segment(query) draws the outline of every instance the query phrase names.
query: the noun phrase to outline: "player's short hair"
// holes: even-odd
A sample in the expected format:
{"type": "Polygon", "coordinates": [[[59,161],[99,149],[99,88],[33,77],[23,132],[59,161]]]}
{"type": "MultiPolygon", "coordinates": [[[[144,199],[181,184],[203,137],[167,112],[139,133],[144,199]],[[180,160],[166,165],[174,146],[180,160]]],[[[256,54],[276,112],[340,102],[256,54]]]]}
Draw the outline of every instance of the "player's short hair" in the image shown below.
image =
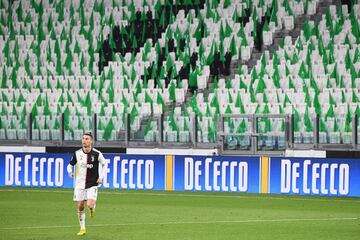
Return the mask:
{"type": "Polygon", "coordinates": [[[91,132],[87,132],[82,135],[84,136],[89,136],[92,140],[93,138],[93,136],[91,132]]]}

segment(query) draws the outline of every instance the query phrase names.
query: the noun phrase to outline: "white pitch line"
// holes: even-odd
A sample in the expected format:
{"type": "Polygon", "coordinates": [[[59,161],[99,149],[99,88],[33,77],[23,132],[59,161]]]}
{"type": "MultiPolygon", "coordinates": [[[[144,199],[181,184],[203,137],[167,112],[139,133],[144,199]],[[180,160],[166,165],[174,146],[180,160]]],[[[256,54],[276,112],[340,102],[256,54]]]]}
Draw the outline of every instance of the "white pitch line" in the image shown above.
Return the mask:
{"type": "MultiPolygon", "coordinates": [[[[293,219],[260,219],[238,220],[232,220],[234,221],[229,220],[219,221],[195,221],[161,222],[156,223],[152,222],[127,223],[103,224],[89,224],[86,226],[93,227],[104,227],[129,226],[150,225],[181,225],[186,224],[184,225],[191,224],[235,224],[258,223],[267,223],[290,222],[301,222],[324,221],[349,221],[358,220],[358,218],[313,218],[315,219],[309,218],[297,218],[293,219]]],[[[43,229],[66,228],[71,228],[79,226],[77,225],[60,225],[56,226],[32,226],[14,227],[0,228],[0,230],[14,230],[35,229],[43,229]]]]}
{"type": "MultiPolygon", "coordinates": [[[[311,201],[330,202],[334,202],[360,203],[360,200],[350,199],[328,198],[324,199],[320,198],[312,198],[312,196],[308,196],[309,198],[300,197],[292,195],[292,198],[284,197],[265,196],[267,195],[260,196],[256,196],[255,192],[253,196],[225,195],[203,194],[197,194],[177,193],[175,192],[171,193],[167,193],[141,192],[122,192],[120,189],[119,192],[110,192],[102,191],[101,194],[114,195],[133,195],[154,196],[158,196],[181,197],[185,197],[216,198],[232,198],[247,199],[270,200],[280,200],[303,201],[311,201]]],[[[54,193],[72,193],[74,190],[58,190],[36,189],[0,189],[0,192],[21,192],[54,193]]]]}

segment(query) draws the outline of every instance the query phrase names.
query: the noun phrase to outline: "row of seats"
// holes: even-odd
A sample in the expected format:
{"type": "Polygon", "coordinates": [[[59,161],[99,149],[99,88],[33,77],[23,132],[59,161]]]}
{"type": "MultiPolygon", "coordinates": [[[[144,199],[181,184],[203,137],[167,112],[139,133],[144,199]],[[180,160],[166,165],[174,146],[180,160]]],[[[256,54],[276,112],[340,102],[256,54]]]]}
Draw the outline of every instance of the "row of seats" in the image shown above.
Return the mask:
{"type": "MultiPolygon", "coordinates": [[[[166,112],[167,104],[174,100],[179,104],[186,105],[187,86],[195,81],[198,89],[207,89],[210,72],[209,62],[219,48],[231,51],[235,45],[232,58],[246,60],[250,57],[254,44],[258,21],[269,18],[267,30],[273,33],[284,28],[288,30],[292,29],[294,18],[307,12],[312,14],[317,1],[275,1],[255,2],[250,7],[247,2],[225,5],[220,1],[206,1],[198,16],[195,11],[184,12],[180,11],[157,42],[153,42],[149,39],[138,53],[117,54],[101,74],[95,70],[101,57],[92,51],[100,46],[101,41],[111,33],[109,20],[114,12],[118,12],[122,22],[116,25],[127,25],[135,12],[133,7],[121,6],[115,2],[116,6],[106,5],[103,0],[100,3],[113,11],[103,19],[107,26],[102,29],[98,23],[104,16],[97,17],[102,11],[100,7],[87,1],[74,3],[64,1],[70,7],[73,3],[74,17],[64,13],[66,20],[62,21],[57,8],[62,1],[44,1],[45,10],[42,17],[44,40],[39,43],[41,30],[33,31],[36,35],[29,42],[27,37],[13,38],[6,34],[1,48],[2,72],[6,71],[7,75],[3,80],[4,84],[12,89],[29,87],[29,93],[36,89],[43,93],[23,96],[29,104],[24,110],[28,112],[44,113],[46,98],[58,89],[62,90],[64,103],[60,110],[69,112],[69,119],[74,115],[85,116],[93,112],[100,113],[105,117],[117,110],[115,115],[121,118],[121,105],[128,105],[127,110],[133,117],[132,122],[136,125],[135,130],[143,128],[141,120],[153,113],[166,112]],[[174,64],[177,75],[193,52],[198,53],[199,58],[188,79],[184,81],[170,81],[163,84],[142,80],[141,75],[146,75],[146,70],[159,55],[159,48],[166,48],[171,38],[175,38],[180,35],[187,38],[188,47],[181,51],[169,53],[160,65],[163,72],[168,71],[174,64]],[[204,33],[197,42],[196,30],[199,28],[201,20],[205,25],[204,33]],[[238,20],[249,10],[251,14],[245,24],[238,20]],[[29,43],[30,53],[19,45],[22,40],[29,43]],[[73,37],[68,40],[61,40],[61,30],[73,37]],[[96,15],[92,28],[90,9],[95,9],[96,15]],[[90,90],[91,106],[83,104],[90,90]],[[18,62],[20,66],[11,66],[11,61],[18,62]],[[277,16],[273,19],[269,15],[275,12],[277,16]],[[55,77],[59,72],[66,77],[55,77]],[[53,22],[52,27],[49,23],[50,15],[53,22]],[[151,94],[151,86],[161,91],[154,90],[151,94]],[[86,13],[82,22],[82,12],[86,13]],[[43,77],[35,76],[41,72],[43,77]],[[278,9],[270,12],[271,7],[278,9]],[[89,37],[90,28],[93,34],[89,37]],[[40,45],[40,51],[35,50],[40,45]]],[[[299,111],[301,115],[308,106],[310,114],[319,111],[312,105],[324,105],[322,113],[328,113],[331,105],[330,96],[337,104],[333,112],[345,114],[344,108],[349,105],[352,115],[358,108],[358,103],[354,99],[358,98],[359,77],[346,72],[353,68],[357,74],[360,69],[356,57],[356,36],[349,34],[354,25],[349,23],[354,16],[344,14],[343,32],[329,36],[329,28],[322,20],[318,28],[324,38],[320,42],[314,34],[310,43],[304,32],[295,44],[286,37],[283,46],[277,52],[277,57],[265,54],[255,67],[248,73],[244,67],[234,79],[224,80],[220,79],[214,92],[201,101],[201,93],[196,94],[194,100],[181,110],[180,114],[201,115],[201,139],[214,142],[215,122],[219,113],[265,112],[294,113],[294,108],[300,107],[299,97],[307,97],[310,106],[306,105],[299,111]],[[331,49],[327,44],[342,33],[348,38],[348,47],[331,49]],[[329,59],[349,55],[350,61],[337,62],[337,65],[318,57],[324,55],[319,48],[321,42],[329,59]],[[283,94],[273,95],[267,93],[276,89],[284,90],[283,94]],[[290,90],[302,87],[308,90],[292,94],[290,90]],[[329,79],[329,84],[321,85],[324,77],[329,79]],[[236,105],[236,100],[240,94],[242,103],[236,105]],[[235,90],[225,93],[224,88],[235,90]],[[338,89],[345,95],[345,102],[338,89]],[[350,98],[350,92],[356,96],[350,98]],[[270,102],[265,105],[265,99],[270,102]],[[210,119],[204,121],[205,116],[210,119]],[[310,72],[309,62],[312,66],[310,72]],[[340,54],[343,49],[345,54],[340,54]]],[[[24,30],[39,22],[33,18],[37,12],[34,6],[26,5],[23,9],[24,16],[31,12],[32,20],[30,24],[17,18],[14,10],[21,6],[14,4],[12,17],[14,25],[21,26],[13,32],[17,36],[25,36],[19,33],[23,23],[24,30]]],[[[111,120],[100,125],[100,131],[104,131],[106,141],[117,137],[116,130],[121,126],[111,120]]],[[[12,91],[1,95],[2,104],[8,113],[13,105],[9,102],[19,102],[20,94],[13,98],[12,91]]],[[[169,138],[179,142],[181,128],[173,126],[169,138]]],[[[75,119],[71,124],[69,138],[76,136],[74,130],[81,130],[75,119]]],[[[134,4],[142,10],[156,11],[154,4],[149,3],[149,8],[141,8],[139,4],[134,4]]],[[[52,111],[59,110],[55,100],[48,103],[52,111]]],[[[335,19],[337,13],[330,7],[330,15],[335,19]]],[[[16,110],[17,114],[22,113],[21,102],[16,110]]],[[[6,33],[13,31],[2,26],[6,33]]],[[[309,23],[310,28],[314,29],[315,24],[309,23]]]]}

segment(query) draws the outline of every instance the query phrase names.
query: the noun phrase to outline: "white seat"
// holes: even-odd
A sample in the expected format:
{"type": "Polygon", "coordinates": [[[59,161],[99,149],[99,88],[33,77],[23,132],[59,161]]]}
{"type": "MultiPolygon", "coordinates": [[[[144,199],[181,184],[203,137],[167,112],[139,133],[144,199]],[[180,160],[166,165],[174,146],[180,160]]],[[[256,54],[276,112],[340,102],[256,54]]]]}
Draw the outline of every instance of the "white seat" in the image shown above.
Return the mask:
{"type": "Polygon", "coordinates": [[[350,132],[343,132],[342,135],[342,139],[344,144],[351,144],[352,140],[352,133],[350,132]]]}
{"type": "Polygon", "coordinates": [[[251,57],[250,48],[249,46],[242,46],[241,49],[241,59],[245,61],[248,61],[250,58],[251,57]]]}
{"type": "Polygon", "coordinates": [[[73,138],[72,131],[68,130],[70,131],[64,131],[64,140],[73,140],[73,138]]]}
{"type": "Polygon", "coordinates": [[[190,132],[188,131],[179,131],[179,141],[182,142],[189,142],[190,140],[190,132]]]}
{"type": "Polygon", "coordinates": [[[143,102],[141,106],[141,115],[144,117],[150,116],[151,114],[151,105],[152,104],[148,103],[143,102]]]}
{"type": "Polygon", "coordinates": [[[284,42],[285,42],[285,46],[291,46],[292,44],[292,40],[291,36],[286,36],[284,42]]]}
{"type": "Polygon", "coordinates": [[[5,129],[0,129],[0,138],[1,140],[5,140],[6,138],[6,136],[5,129]]]}
{"type": "Polygon", "coordinates": [[[278,150],[285,149],[286,145],[285,140],[285,135],[283,133],[279,132],[280,133],[275,133],[275,135],[277,143],[278,150]]]}
{"type": "Polygon", "coordinates": [[[183,88],[186,93],[188,89],[188,80],[186,79],[182,79],[181,83],[182,87],[183,88]]]}
{"type": "Polygon", "coordinates": [[[207,85],[207,80],[206,76],[198,76],[197,79],[197,85],[198,89],[205,89],[207,85]]]}
{"type": "Polygon", "coordinates": [[[148,142],[152,142],[155,141],[155,136],[154,131],[150,130],[144,137],[144,141],[148,142]]]}
{"type": "Polygon", "coordinates": [[[244,135],[239,137],[239,141],[240,149],[241,149],[245,150],[250,148],[251,143],[251,139],[250,135],[246,134],[244,135]]]}
{"type": "Polygon", "coordinates": [[[307,15],[314,15],[316,12],[316,1],[308,1],[307,15]]]}
{"type": "MultiPolygon", "coordinates": [[[[209,143],[210,141],[209,140],[209,136],[207,135],[209,135],[207,131],[203,131],[202,133],[202,137],[203,138],[198,138],[203,140],[202,141],[204,143],[209,143]]],[[[199,137],[199,135],[197,136],[199,137]]],[[[202,140],[198,140],[200,141],[202,140]]]]}
{"type": "Polygon", "coordinates": [[[286,30],[290,30],[294,29],[294,17],[292,16],[285,16],[284,21],[285,28],[286,30]]]}
{"type": "Polygon", "coordinates": [[[50,140],[50,133],[49,129],[41,129],[40,132],[40,139],[43,140],[50,140]]]}
{"type": "Polygon", "coordinates": [[[340,136],[340,132],[330,132],[329,135],[329,143],[332,144],[340,144],[341,140],[340,136]]]}
{"type": "Polygon", "coordinates": [[[58,129],[52,129],[50,130],[51,136],[51,140],[60,140],[60,130],[58,129]]]}
{"type": "Polygon", "coordinates": [[[40,136],[39,129],[32,129],[32,140],[40,140],[40,136]]]}
{"type": "Polygon", "coordinates": [[[327,133],[325,132],[319,132],[319,143],[328,143],[327,137],[327,133]]]}
{"type": "Polygon", "coordinates": [[[304,7],[303,2],[295,2],[294,7],[294,12],[296,16],[304,14],[304,7]]]}
{"type": "Polygon", "coordinates": [[[185,100],[185,92],[183,88],[179,89],[181,88],[176,88],[175,91],[175,95],[176,103],[180,103],[180,104],[184,102],[185,100]]]}
{"type": "Polygon", "coordinates": [[[157,116],[162,114],[162,106],[161,104],[153,103],[153,113],[156,117],[157,116]]]}
{"type": "Polygon", "coordinates": [[[345,17],[349,16],[348,15],[348,6],[344,4],[343,6],[342,4],[342,11],[345,17]]]}
{"type": "Polygon", "coordinates": [[[264,45],[269,46],[270,44],[271,46],[273,42],[272,33],[271,31],[265,31],[267,32],[263,32],[263,41],[264,45]]]}
{"type": "Polygon", "coordinates": [[[173,131],[170,130],[166,131],[165,132],[165,137],[166,141],[171,142],[177,142],[177,131],[173,131]]]}
{"type": "Polygon", "coordinates": [[[311,132],[303,132],[302,137],[303,135],[303,143],[308,144],[313,143],[313,133],[311,132]]]}
{"type": "Polygon", "coordinates": [[[103,138],[104,130],[97,130],[97,140],[99,141],[103,141],[104,139],[103,138]]]}
{"type": "Polygon", "coordinates": [[[268,136],[265,139],[265,147],[264,145],[265,150],[273,150],[276,145],[276,139],[274,135],[273,134],[268,136]]]}
{"type": "Polygon", "coordinates": [[[147,82],[147,86],[149,89],[153,89],[154,87],[154,79],[149,79],[147,82]]]}
{"type": "Polygon", "coordinates": [[[140,117],[136,116],[134,119],[134,121],[132,125],[131,126],[131,130],[135,131],[135,132],[139,130],[140,128],[140,124],[141,120],[140,117]]]}
{"type": "Polygon", "coordinates": [[[299,132],[294,132],[294,143],[302,143],[302,134],[299,132]]]}
{"type": "Polygon", "coordinates": [[[74,140],[81,140],[83,134],[83,130],[81,129],[75,129],[74,132],[74,140]]]}

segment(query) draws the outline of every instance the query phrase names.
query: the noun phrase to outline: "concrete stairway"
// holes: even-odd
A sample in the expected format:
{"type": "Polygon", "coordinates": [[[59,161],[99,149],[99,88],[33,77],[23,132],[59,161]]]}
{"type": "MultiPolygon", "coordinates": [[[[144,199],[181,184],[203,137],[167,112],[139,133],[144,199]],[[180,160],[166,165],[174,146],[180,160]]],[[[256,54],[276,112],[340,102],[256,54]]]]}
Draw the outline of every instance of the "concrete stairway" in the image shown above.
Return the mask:
{"type": "Polygon", "coordinates": [[[248,66],[249,72],[252,67],[256,65],[257,61],[260,60],[261,56],[264,51],[269,51],[271,58],[274,53],[279,47],[281,41],[287,36],[291,36],[293,42],[295,42],[298,37],[303,29],[305,20],[318,22],[322,20],[322,15],[326,13],[327,7],[332,4],[339,6],[341,5],[341,0],[324,0],[319,2],[317,6],[317,10],[315,14],[310,16],[305,14],[296,17],[294,24],[294,30],[289,31],[282,29],[275,32],[272,46],[262,46],[262,50],[260,51],[255,48],[253,49],[250,60],[246,61],[238,60],[231,63],[230,77],[234,77],[238,66],[240,64],[244,65],[245,64],[248,66]]]}
{"type": "MultiPolygon", "coordinates": [[[[294,23],[294,29],[289,31],[282,29],[276,31],[274,37],[272,46],[262,46],[262,50],[260,51],[255,48],[253,50],[249,61],[236,60],[231,62],[230,75],[227,76],[219,75],[219,79],[222,78],[228,79],[227,78],[233,79],[237,71],[238,65],[247,65],[250,73],[253,66],[255,66],[260,59],[264,51],[269,51],[270,56],[272,59],[273,54],[279,47],[281,41],[287,36],[291,36],[293,44],[300,34],[304,27],[305,20],[311,21],[320,22],[322,18],[322,15],[326,13],[328,6],[334,4],[337,6],[341,6],[341,0],[321,0],[317,5],[316,13],[314,15],[310,15],[304,14],[296,17],[294,23]]],[[[203,92],[205,97],[211,92],[213,84],[213,78],[211,75],[208,81],[208,88],[199,92],[203,92]]],[[[187,92],[185,104],[188,104],[189,100],[193,94],[187,92]]]]}

